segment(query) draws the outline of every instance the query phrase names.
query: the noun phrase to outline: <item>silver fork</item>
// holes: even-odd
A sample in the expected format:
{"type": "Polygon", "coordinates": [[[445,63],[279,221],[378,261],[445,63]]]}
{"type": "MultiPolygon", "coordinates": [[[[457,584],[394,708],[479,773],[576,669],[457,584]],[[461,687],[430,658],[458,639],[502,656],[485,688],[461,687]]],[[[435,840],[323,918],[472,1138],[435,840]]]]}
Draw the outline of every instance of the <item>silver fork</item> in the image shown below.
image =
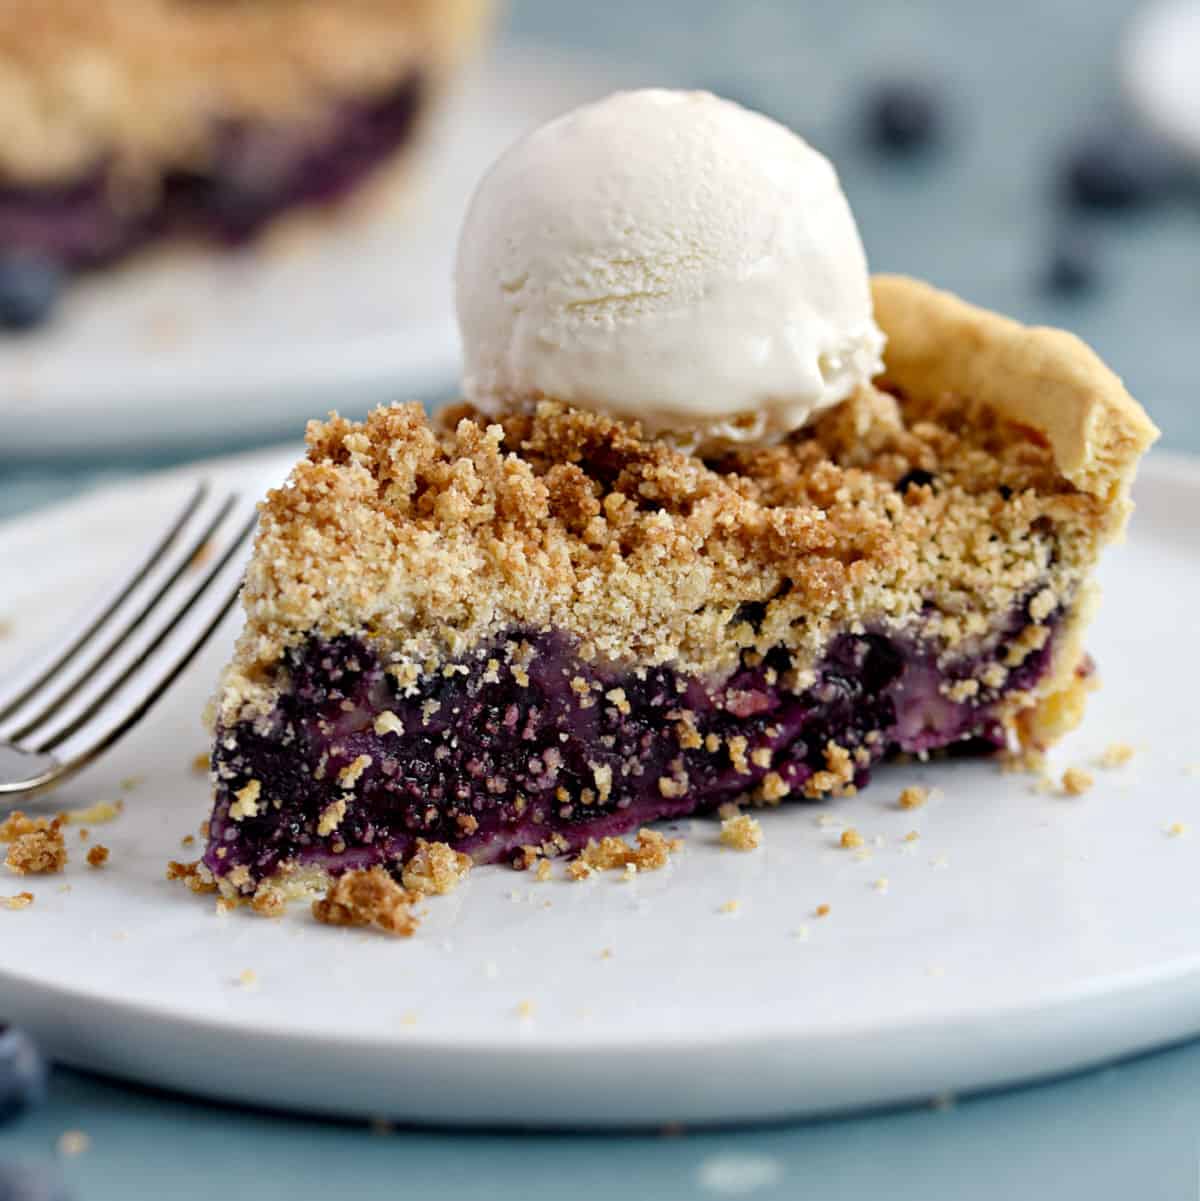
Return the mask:
{"type": "Polygon", "coordinates": [[[207,483],[200,483],[149,552],[143,553],[113,587],[89,605],[48,648],[8,679],[0,679],[0,813],[15,800],[46,789],[75,773],[108,749],[147,713],[198,652],[232,606],[240,589],[244,560],[240,553],[257,520],[253,503],[230,492],[214,493],[207,483]]]}

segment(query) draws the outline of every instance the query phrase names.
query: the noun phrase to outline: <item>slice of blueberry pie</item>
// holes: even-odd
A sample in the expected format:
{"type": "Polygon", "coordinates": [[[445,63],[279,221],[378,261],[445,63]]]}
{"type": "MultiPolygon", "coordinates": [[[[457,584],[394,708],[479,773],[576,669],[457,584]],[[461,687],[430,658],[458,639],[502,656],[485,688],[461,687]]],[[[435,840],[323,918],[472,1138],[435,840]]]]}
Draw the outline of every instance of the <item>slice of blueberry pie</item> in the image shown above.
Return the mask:
{"type": "Polygon", "coordinates": [[[458,276],[469,402],[432,421],[414,404],[309,426],[307,456],[266,502],[245,590],[246,625],[215,702],[214,804],[201,871],[230,896],[264,895],[293,880],[382,867],[396,874],[419,847],[442,842],[480,862],[528,863],[667,816],[848,794],[865,785],[874,766],[893,754],[1045,747],[1077,721],[1094,671],[1082,645],[1099,551],[1125,527],[1133,471],[1156,431],[1116,377],[1072,335],[1021,326],[907,277],[869,277],[848,209],[825,159],[774,124],[712,97],[653,92],[622,95],[563,118],[512,149],[481,186],[464,229],[458,276]]]}
{"type": "Polygon", "coordinates": [[[0,6],[0,285],[0,321],[25,325],[49,311],[50,280],[75,270],[106,265],[169,235],[199,236],[231,246],[245,242],[282,217],[343,200],[406,158],[429,100],[481,30],[490,0],[42,0],[0,6]]]}

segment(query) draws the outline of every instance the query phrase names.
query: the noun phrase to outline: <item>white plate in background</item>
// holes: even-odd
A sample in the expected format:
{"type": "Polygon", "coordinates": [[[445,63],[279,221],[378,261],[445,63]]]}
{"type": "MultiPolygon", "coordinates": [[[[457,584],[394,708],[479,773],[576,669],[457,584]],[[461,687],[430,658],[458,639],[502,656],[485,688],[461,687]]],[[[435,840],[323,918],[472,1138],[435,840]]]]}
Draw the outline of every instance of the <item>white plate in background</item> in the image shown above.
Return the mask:
{"type": "Polygon", "coordinates": [[[1159,0],[1140,8],[1126,37],[1122,55],[1122,73],[1126,90],[1143,116],[1156,131],[1193,159],[1200,160],[1200,0],[1159,0]]]}
{"type": "Polygon", "coordinates": [[[484,169],[515,138],[558,113],[630,82],[615,68],[565,52],[506,44],[470,74],[434,126],[425,154],[414,163],[413,190],[398,192],[395,206],[323,231],[283,252],[168,252],[84,280],[68,291],[62,308],[45,328],[29,335],[0,337],[0,457],[121,450],[200,438],[226,441],[282,430],[335,407],[356,414],[377,403],[453,388],[459,369],[459,348],[452,306],[451,273],[458,228],[471,192],[484,169]]]}
{"type": "MultiPolygon", "coordinates": [[[[1096,786],[1080,798],[1046,794],[989,761],[882,767],[861,796],[814,805],[794,803],[763,814],[764,846],[748,855],[719,848],[713,822],[679,823],[686,846],[667,869],[623,882],[615,872],[578,884],[493,868],[477,868],[454,894],[428,901],[428,917],[412,940],[318,926],[303,908],[278,921],[214,911],[213,901],[164,880],[165,861],[197,854],[180,843],[207,813],[207,784],[190,766],[205,744],[199,716],[235,630],[232,622],[144,723],[109,756],[48,801],[49,810],[125,796],[125,815],[91,832],[113,852],[105,869],[88,869],[73,828],[65,877],[0,877],[0,893],[35,892],[31,908],[0,914],[0,1015],[31,1028],[51,1053],[72,1065],[209,1096],[319,1112],[444,1122],[597,1126],[774,1118],[939,1096],[1069,1071],[1200,1032],[1200,759],[1195,713],[1200,547],[1193,517],[1200,503],[1200,461],[1152,455],[1136,490],[1139,505],[1129,543],[1112,551],[1102,575],[1108,593],[1089,640],[1104,679],[1082,730],[1067,740],[1054,762],[1094,770],[1096,786]],[[895,798],[908,783],[932,785],[938,794],[918,811],[901,811],[895,798]],[[1093,766],[1113,741],[1130,742],[1139,753],[1119,771],[1093,766]],[[843,823],[865,836],[865,857],[837,846],[843,823]]],[[[0,577],[0,672],[160,524],[200,471],[258,490],[283,476],[294,454],[280,451],[148,477],[0,527],[0,562],[23,566],[0,577]]]]}

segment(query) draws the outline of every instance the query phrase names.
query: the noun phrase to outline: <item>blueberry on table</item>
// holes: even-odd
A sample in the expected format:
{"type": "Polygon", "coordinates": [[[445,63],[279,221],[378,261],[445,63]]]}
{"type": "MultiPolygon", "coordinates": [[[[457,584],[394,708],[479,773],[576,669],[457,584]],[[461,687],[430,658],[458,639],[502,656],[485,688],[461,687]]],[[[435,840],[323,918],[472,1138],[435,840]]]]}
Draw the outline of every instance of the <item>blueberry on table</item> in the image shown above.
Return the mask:
{"type": "Polygon", "coordinates": [[[35,1044],[23,1030],[0,1024],[0,1123],[7,1121],[26,1109],[37,1105],[44,1099],[47,1073],[45,1063],[35,1044]]]}
{"type": "Polygon", "coordinates": [[[1174,186],[1180,174],[1175,158],[1154,138],[1142,130],[1119,125],[1086,138],[1068,152],[1061,167],[1061,188],[1066,199],[1076,207],[1106,210],[1127,210],[1144,207],[1163,198],[1174,186]]]}
{"type": "Polygon", "coordinates": [[[0,329],[18,331],[31,329],[45,322],[51,314],[63,289],[65,274],[60,263],[41,255],[22,252],[0,252],[0,329]]]}
{"type": "Polygon", "coordinates": [[[1091,239],[1076,230],[1058,235],[1052,244],[1044,271],[1043,286],[1048,293],[1060,296],[1077,296],[1093,289],[1098,282],[1099,268],[1096,248],[1091,239]]]}
{"type": "Polygon", "coordinates": [[[941,139],[944,125],[944,103],[939,93],[932,85],[916,81],[896,80],[878,84],[868,93],[865,110],[866,136],[870,144],[882,151],[894,154],[914,153],[941,139]]]}
{"type": "Polygon", "coordinates": [[[56,1169],[52,1167],[0,1161],[0,1201],[70,1201],[70,1194],[56,1169]]]}

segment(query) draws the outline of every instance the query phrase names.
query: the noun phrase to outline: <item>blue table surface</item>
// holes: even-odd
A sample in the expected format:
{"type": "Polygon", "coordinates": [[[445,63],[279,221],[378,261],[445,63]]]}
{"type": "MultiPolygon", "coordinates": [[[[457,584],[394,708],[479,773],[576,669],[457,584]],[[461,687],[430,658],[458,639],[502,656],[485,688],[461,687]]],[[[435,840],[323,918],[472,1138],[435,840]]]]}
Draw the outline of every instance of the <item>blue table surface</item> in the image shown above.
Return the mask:
{"type": "MultiPolygon", "coordinates": [[[[1200,415],[1192,398],[1200,305],[1200,200],[1185,195],[1141,214],[1091,219],[1077,229],[1094,240],[1101,277],[1095,292],[1076,299],[1049,296],[1040,285],[1049,246],[1064,222],[1052,201],[1055,165],[1075,136],[1121,114],[1115,68],[1122,32],[1135,6],[1125,0],[910,0],[906,3],[804,0],[646,0],[639,4],[565,4],[558,0],[511,0],[511,31],[643,65],[645,81],[713,87],[786,120],[836,158],[875,269],[917,273],[1023,319],[1067,326],[1093,343],[1148,406],[1172,448],[1200,451],[1200,415]],[[914,163],[879,162],[856,137],[856,102],[864,84],[885,74],[935,78],[947,95],[951,134],[943,152],[914,163]]],[[[1191,1044],[1056,1082],[930,1108],[744,1130],[597,1136],[371,1129],[197,1102],[59,1070],[47,1106],[0,1131],[0,1156],[56,1162],[80,1199],[240,1196],[296,1201],[337,1191],[358,1197],[424,1197],[504,1199],[721,1196],[855,1198],[1193,1198],[1200,1196],[1200,1044],[1191,1044]],[[88,1149],[72,1157],[55,1151],[60,1134],[71,1129],[90,1136],[88,1149]]],[[[110,460],[0,465],[0,516],[11,516],[89,486],[193,457],[195,446],[110,460]]]]}

